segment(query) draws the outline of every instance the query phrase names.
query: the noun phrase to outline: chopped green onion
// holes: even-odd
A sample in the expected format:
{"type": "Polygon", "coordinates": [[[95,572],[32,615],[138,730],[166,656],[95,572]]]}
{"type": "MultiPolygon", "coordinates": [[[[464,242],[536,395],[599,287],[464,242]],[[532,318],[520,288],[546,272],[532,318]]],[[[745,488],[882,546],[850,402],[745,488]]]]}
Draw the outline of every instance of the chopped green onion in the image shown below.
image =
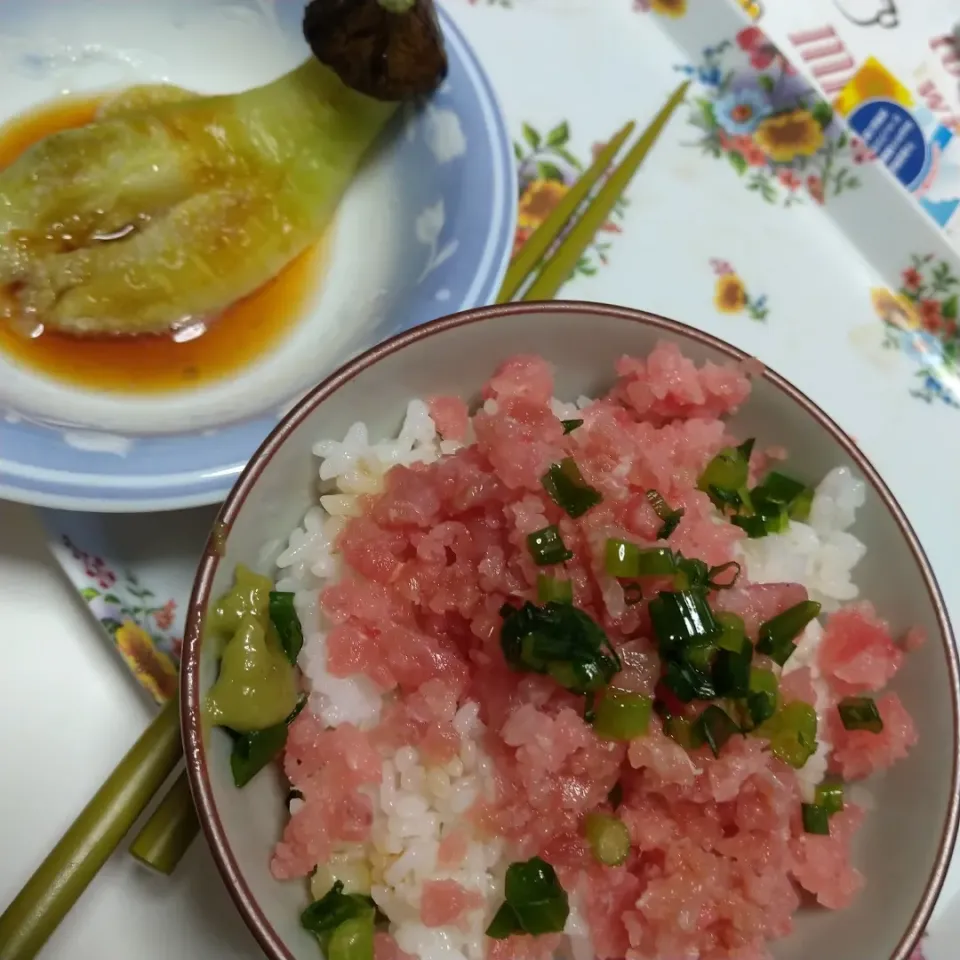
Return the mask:
{"type": "Polygon", "coordinates": [[[711,705],[706,708],[698,719],[698,725],[703,739],[709,746],[715,757],[719,757],[723,747],[730,738],[741,731],[733,719],[721,708],[715,705],[711,705]]]}
{"type": "Polygon", "coordinates": [[[807,522],[809,518],[814,496],[814,489],[807,487],[801,495],[797,497],[791,505],[788,512],[791,519],[800,522],[807,522]]]}
{"type": "Polygon", "coordinates": [[[749,687],[746,704],[752,729],[758,727],[775,716],[778,704],[778,681],[776,675],[770,670],[762,668],[752,668],[750,672],[749,687]]]}
{"type": "Polygon", "coordinates": [[[230,766],[236,788],[243,788],[261,770],[281,754],[286,744],[288,727],[301,711],[308,699],[304,696],[299,699],[295,708],[283,722],[263,729],[240,734],[233,732],[233,745],[230,758],[230,766]]]}
{"type": "Polygon", "coordinates": [[[652,698],[636,693],[609,687],[596,707],[593,724],[595,732],[600,736],[616,740],[631,740],[646,733],[649,725],[653,703],[652,698]]]}
{"type": "MultiPolygon", "coordinates": [[[[372,946],[372,924],[376,910],[374,903],[370,897],[357,894],[344,894],[344,883],[338,879],[326,894],[320,899],[310,904],[301,914],[301,926],[321,939],[322,944],[332,943],[332,937],[343,924],[359,919],[368,919],[371,926],[371,948],[372,946]]],[[[352,955],[345,960],[353,960],[352,955]]]]}
{"type": "Polygon", "coordinates": [[[758,652],[768,655],[782,667],[797,648],[795,641],[806,628],[820,613],[821,605],[814,601],[807,600],[793,606],[762,625],[759,630],[757,648],[758,652]]]}
{"type": "Polygon", "coordinates": [[[365,914],[346,920],[337,927],[330,936],[324,951],[327,960],[374,960],[374,939],[375,909],[370,909],[365,914]]]}
{"type": "Polygon", "coordinates": [[[843,784],[835,781],[825,781],[816,787],[816,804],[824,809],[830,814],[841,812],[844,808],[844,791],[843,784]]]}
{"type": "Polygon", "coordinates": [[[541,607],[526,602],[520,609],[506,605],[502,609],[501,648],[507,663],[514,670],[548,674],[567,689],[575,693],[586,694],[597,691],[609,683],[621,668],[620,659],[603,630],[587,614],[568,603],[549,602],[541,607]]]}
{"type": "Polygon", "coordinates": [[[804,831],[809,834],[829,836],[830,832],[829,825],[829,813],[825,808],[816,804],[802,803],[801,808],[804,831]]]}
{"type": "Polygon", "coordinates": [[[303,644],[303,636],[301,624],[294,605],[294,593],[271,591],[269,595],[269,617],[278,634],[282,647],[291,665],[296,665],[297,659],[303,644]]]}
{"type": "Polygon", "coordinates": [[[527,540],[528,547],[535,563],[540,566],[554,565],[567,562],[573,558],[573,553],[566,548],[556,525],[550,525],[528,535],[527,540]]]}
{"type": "Polygon", "coordinates": [[[709,568],[707,576],[707,583],[710,588],[716,590],[730,589],[735,585],[741,573],[741,565],[735,561],[731,561],[724,564],[709,568]],[[717,579],[732,568],[734,571],[732,577],[725,582],[717,579]]]}
{"type": "Polygon", "coordinates": [[[771,752],[778,759],[795,769],[801,769],[816,751],[817,743],[818,720],[815,708],[801,701],[793,701],[784,705],[776,715],[767,722],[759,733],[769,736],[771,752]]]}
{"type": "Polygon", "coordinates": [[[525,862],[513,863],[507,868],[505,882],[505,903],[497,913],[486,932],[487,936],[496,939],[502,939],[515,933],[524,933],[534,936],[560,932],[564,929],[569,913],[568,897],[560,883],[552,866],[537,856],[525,862]]]}
{"type": "Polygon", "coordinates": [[[845,697],[838,705],[838,711],[843,725],[846,730],[865,730],[875,734],[883,731],[883,721],[874,700],[868,697],[845,697]]]}
{"type": "Polygon", "coordinates": [[[619,780],[611,790],[608,795],[608,802],[614,810],[620,807],[623,801],[623,789],[622,784],[619,780]]]}
{"type": "Polygon", "coordinates": [[[748,696],[751,672],[751,662],[753,655],[753,646],[746,638],[740,651],[735,652],[725,649],[719,649],[713,664],[713,681],[718,697],[740,698],[748,696]]]}
{"type": "Polygon", "coordinates": [[[605,570],[610,576],[633,579],[640,576],[669,575],[675,571],[675,556],[669,548],[656,548],[642,549],[635,544],[617,539],[607,539],[605,551],[605,570]]]}
{"type": "Polygon", "coordinates": [[[696,699],[703,700],[710,700],[716,697],[717,693],[710,676],[690,663],[676,660],[668,660],[665,664],[662,681],[667,688],[683,703],[689,703],[696,699]]]}
{"type": "Polygon", "coordinates": [[[750,516],[745,516],[739,515],[731,517],[731,523],[743,529],[747,534],[748,538],[755,539],[762,538],[768,535],[769,531],[767,527],[767,523],[763,517],[754,515],[750,516]]]}
{"type": "Polygon", "coordinates": [[[569,419],[561,421],[564,434],[567,436],[583,424],[583,419],[569,419]]]}
{"type": "Polygon", "coordinates": [[[722,631],[716,621],[702,592],[690,590],[678,592],[664,591],[651,600],[648,607],[653,628],[659,642],[662,656],[688,645],[695,641],[709,641],[720,635],[722,631]]]}
{"type": "Polygon", "coordinates": [[[814,491],[802,483],[784,474],[775,471],[770,473],[758,487],[751,491],[751,495],[758,512],[762,514],[780,512],[787,518],[801,521],[808,519],[814,491]]]}
{"type": "Polygon", "coordinates": [[[541,479],[542,485],[551,499],[572,518],[578,518],[602,501],[602,496],[597,490],[586,483],[573,457],[567,457],[558,463],[553,464],[541,479]]]}
{"type": "Polygon", "coordinates": [[[750,456],[755,442],[751,439],[737,447],[724,448],[709,462],[697,481],[698,489],[709,494],[715,505],[722,509],[729,506],[739,507],[744,502],[738,491],[745,490],[748,481],[750,456]]]}
{"type": "Polygon", "coordinates": [[[669,716],[664,723],[664,730],[666,734],[687,750],[694,750],[700,747],[705,742],[702,729],[698,723],[678,716],[669,716]]]}
{"type": "Polygon", "coordinates": [[[510,936],[525,933],[515,912],[508,902],[504,902],[494,916],[485,932],[487,937],[494,939],[505,939],[510,936]]]}
{"type": "Polygon", "coordinates": [[[708,590],[709,569],[704,561],[694,558],[688,558],[678,555],[676,561],[676,567],[677,571],[674,577],[674,590],[679,591],[697,590],[702,591],[708,590]]]}
{"type": "Polygon", "coordinates": [[[736,653],[741,652],[747,640],[745,634],[745,625],[743,619],[735,613],[724,611],[713,613],[715,621],[722,630],[715,643],[719,648],[736,653]]]}
{"type": "Polygon", "coordinates": [[[573,586],[571,581],[556,578],[544,573],[539,573],[537,582],[538,601],[541,605],[550,602],[573,604],[573,586]]]}
{"type": "Polygon", "coordinates": [[[647,491],[646,497],[660,520],[663,521],[661,526],[656,535],[656,539],[661,540],[668,539],[676,529],[685,513],[684,508],[674,509],[669,506],[658,491],[652,489],[647,491]]]}
{"type": "Polygon", "coordinates": [[[608,814],[595,812],[587,815],[585,819],[585,835],[595,859],[606,866],[618,866],[624,863],[630,852],[630,834],[625,824],[619,819],[608,814]]]}

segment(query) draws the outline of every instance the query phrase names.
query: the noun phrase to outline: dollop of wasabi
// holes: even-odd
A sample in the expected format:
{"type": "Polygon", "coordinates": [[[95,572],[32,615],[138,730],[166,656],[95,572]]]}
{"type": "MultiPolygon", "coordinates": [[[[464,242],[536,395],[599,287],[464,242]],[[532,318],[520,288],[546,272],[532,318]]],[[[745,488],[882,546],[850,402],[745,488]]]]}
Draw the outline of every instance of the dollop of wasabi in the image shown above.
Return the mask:
{"type": "Polygon", "coordinates": [[[232,636],[245,616],[250,615],[262,623],[267,623],[269,618],[269,595],[273,585],[268,577],[256,573],[243,565],[238,565],[235,571],[233,587],[221,596],[213,610],[208,614],[206,626],[209,630],[221,635],[232,636]]]}
{"type": "MultiPolygon", "coordinates": [[[[289,661],[276,633],[269,621],[265,624],[252,613],[246,613],[239,617],[235,632],[223,649],[219,677],[207,694],[205,709],[208,719],[215,725],[228,727],[239,733],[261,730],[284,722],[297,705],[298,694],[295,670],[289,661]]],[[[240,583],[240,569],[236,576],[240,583]]]]}

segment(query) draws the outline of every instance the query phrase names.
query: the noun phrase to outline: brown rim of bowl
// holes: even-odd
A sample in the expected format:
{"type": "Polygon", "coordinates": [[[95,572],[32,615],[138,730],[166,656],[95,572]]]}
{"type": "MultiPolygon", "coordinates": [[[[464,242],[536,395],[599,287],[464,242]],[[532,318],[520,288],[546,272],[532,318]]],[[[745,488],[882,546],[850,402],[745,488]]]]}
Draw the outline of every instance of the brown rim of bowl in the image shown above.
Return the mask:
{"type": "MultiPolygon", "coordinates": [[[[320,403],[361,372],[398,350],[456,327],[525,313],[585,313],[645,324],[668,334],[691,339],[710,347],[734,361],[752,359],[748,354],[709,334],[662,316],[622,307],[589,302],[557,301],[538,303],[515,303],[474,309],[441,318],[398,335],[356,357],[320,383],[298,402],[254,453],[223,505],[200,562],[188,608],[181,668],[181,720],[188,777],[202,827],[216,863],[231,896],[260,946],[271,960],[295,960],[264,915],[241,874],[214,803],[202,738],[199,681],[201,621],[207,606],[224,539],[265,466],[291,433],[320,403]]],[[[807,396],[766,366],[761,375],[797,403],[838,441],[890,511],[908,544],[921,571],[945,642],[945,651],[951,686],[954,743],[951,798],[932,873],[910,924],[889,960],[907,960],[923,933],[944,880],[960,821],[960,667],[946,608],[930,564],[904,512],[880,476],[850,437],[807,396]]]]}

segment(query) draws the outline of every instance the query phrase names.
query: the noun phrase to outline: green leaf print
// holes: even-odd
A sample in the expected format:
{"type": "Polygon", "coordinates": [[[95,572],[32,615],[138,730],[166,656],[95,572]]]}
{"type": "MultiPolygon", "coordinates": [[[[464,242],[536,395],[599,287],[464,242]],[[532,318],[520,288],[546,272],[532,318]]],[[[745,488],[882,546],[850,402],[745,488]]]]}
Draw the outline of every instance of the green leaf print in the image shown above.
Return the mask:
{"type": "Polygon", "coordinates": [[[728,153],[728,158],[730,163],[741,177],[749,167],[746,160],[742,154],[736,151],[728,153]]]}
{"type": "Polygon", "coordinates": [[[106,631],[112,636],[113,636],[122,625],[120,621],[113,618],[103,618],[100,622],[106,631]]]}
{"type": "Polygon", "coordinates": [[[714,108],[711,102],[700,97],[696,102],[700,110],[700,116],[708,130],[714,130],[718,128],[718,123],[716,117],[714,108]]]}
{"type": "Polygon", "coordinates": [[[957,294],[954,294],[942,302],[941,311],[942,316],[947,320],[956,320],[958,316],[958,306],[960,306],[960,299],[957,294]]]}
{"type": "Polygon", "coordinates": [[[522,130],[524,138],[531,148],[535,150],[541,146],[542,139],[539,133],[528,124],[524,123],[522,127],[522,130]]]}
{"type": "Polygon", "coordinates": [[[101,596],[100,590],[90,587],[85,587],[80,592],[82,597],[89,602],[94,599],[101,596]]]}
{"type": "Polygon", "coordinates": [[[812,116],[822,128],[826,128],[831,123],[834,113],[832,108],[825,101],[819,101],[813,108],[811,112],[812,116]]]}
{"type": "Polygon", "coordinates": [[[522,146],[518,142],[514,141],[513,148],[515,157],[518,161],[522,161],[524,158],[524,152],[522,146]]]}
{"type": "Polygon", "coordinates": [[[553,147],[558,147],[566,145],[569,140],[570,133],[568,123],[563,121],[551,130],[547,135],[546,141],[548,146],[553,147]]]}
{"type": "Polygon", "coordinates": [[[103,596],[103,600],[108,603],[115,604],[121,604],[121,599],[114,594],[110,593],[103,596]]]}
{"type": "Polygon", "coordinates": [[[555,165],[549,162],[539,161],[537,167],[539,176],[543,179],[564,182],[564,173],[555,165]]]}
{"type": "Polygon", "coordinates": [[[764,91],[769,94],[773,92],[775,85],[773,78],[764,74],[757,77],[758,86],[764,91]]]}

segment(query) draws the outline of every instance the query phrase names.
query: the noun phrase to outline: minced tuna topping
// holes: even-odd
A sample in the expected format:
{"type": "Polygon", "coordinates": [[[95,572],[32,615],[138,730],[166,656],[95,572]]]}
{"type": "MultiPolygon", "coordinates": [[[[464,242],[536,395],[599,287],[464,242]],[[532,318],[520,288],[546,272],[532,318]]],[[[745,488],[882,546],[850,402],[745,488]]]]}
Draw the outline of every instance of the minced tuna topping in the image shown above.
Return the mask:
{"type": "MultiPolygon", "coordinates": [[[[900,642],[850,578],[865,549],[851,531],[865,486],[844,467],[814,479],[789,466],[781,437],[735,437],[725,421],[750,395],[749,366],[691,363],[672,343],[661,343],[645,358],[622,358],[613,388],[601,399],[556,400],[551,366],[536,356],[514,356],[493,373],[472,410],[459,396],[411,401],[397,439],[375,441],[359,423],[343,439],[316,444],[323,495],[276,560],[279,576],[265,582],[242,570],[237,588],[263,628],[240,637],[279,645],[300,670],[301,700],[272,730],[235,731],[234,776],[243,783],[278,757],[290,790],[290,815],[269,867],[277,881],[305,883],[303,922],[333,960],[544,960],[563,947],[576,959],[765,960],[770,942],[789,935],[800,903],[842,910],[865,883],[849,852],[868,805],[848,785],[902,759],[918,737],[898,694],[887,689],[919,634],[900,642]]],[[[226,646],[218,696],[229,690],[226,646]]]]}

